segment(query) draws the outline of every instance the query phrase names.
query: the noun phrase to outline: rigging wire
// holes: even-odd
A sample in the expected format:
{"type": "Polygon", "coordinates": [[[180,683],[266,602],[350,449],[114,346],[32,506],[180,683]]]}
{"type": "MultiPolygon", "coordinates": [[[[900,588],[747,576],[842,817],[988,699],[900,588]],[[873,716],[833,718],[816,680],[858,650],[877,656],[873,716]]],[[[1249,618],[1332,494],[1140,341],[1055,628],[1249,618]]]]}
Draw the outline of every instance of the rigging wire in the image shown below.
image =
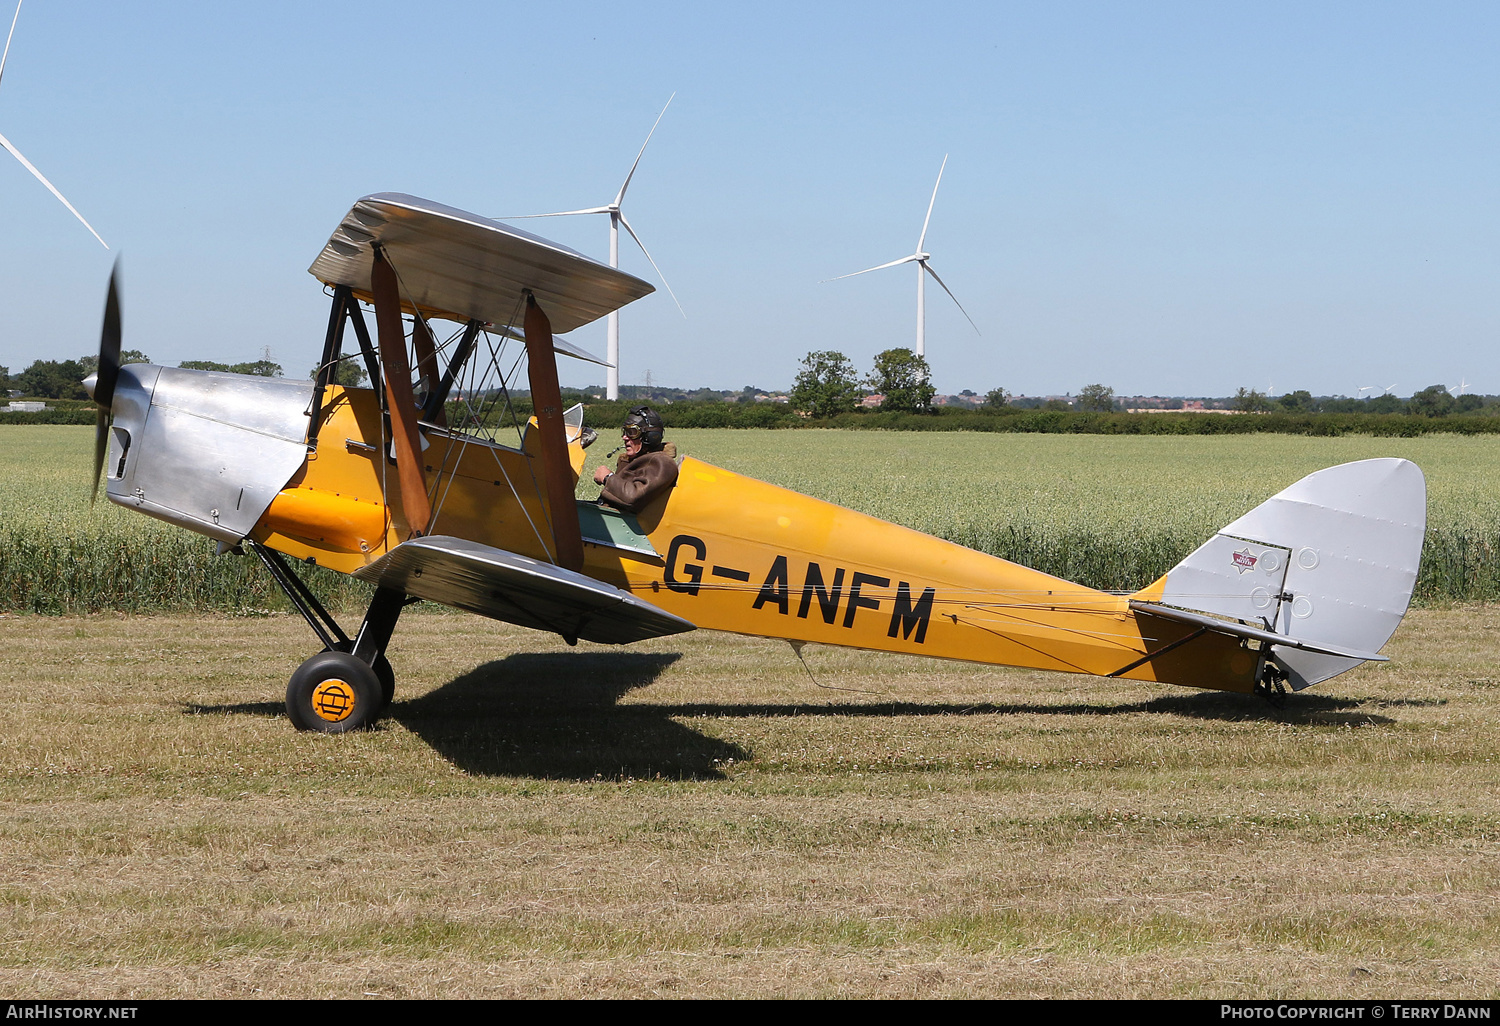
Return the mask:
{"type": "Polygon", "coordinates": [[[808,642],[788,639],[788,643],[804,669],[815,686],[823,689],[877,696],[885,696],[890,692],[878,692],[823,684],[816,679],[801,652],[808,642]]]}

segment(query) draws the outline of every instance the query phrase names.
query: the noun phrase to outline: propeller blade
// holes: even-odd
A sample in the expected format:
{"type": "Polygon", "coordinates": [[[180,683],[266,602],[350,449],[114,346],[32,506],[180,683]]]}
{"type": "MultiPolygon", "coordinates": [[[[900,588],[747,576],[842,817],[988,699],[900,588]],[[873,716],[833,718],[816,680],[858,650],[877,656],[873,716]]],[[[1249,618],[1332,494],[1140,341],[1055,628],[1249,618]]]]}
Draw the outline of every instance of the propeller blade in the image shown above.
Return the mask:
{"type": "Polygon", "coordinates": [[[122,336],[120,309],[118,294],[118,257],[111,273],[106,300],[94,388],[92,394],[97,407],[94,471],[91,505],[96,501],[108,445],[108,429],[113,398],[119,374],[122,336]]]}
{"type": "Polygon", "coordinates": [[[623,201],[624,196],[630,184],[637,167],[651,138],[675,95],[675,90],[658,116],[643,145],[614,202],[614,208],[618,209],[623,201]]]}
{"type": "Polygon", "coordinates": [[[102,238],[64,196],[42,175],[40,171],[25,158],[4,136],[0,134],[0,144],[21,162],[54,196],[59,199],[105,248],[110,249],[102,238]]]}
{"type": "Polygon", "coordinates": [[[493,218],[493,220],[510,220],[560,216],[566,216],[583,214],[610,213],[612,208],[606,206],[592,208],[528,215],[509,215],[493,218]]]}
{"type": "Polygon", "coordinates": [[[922,252],[926,234],[938,189],[948,156],[945,154],[929,205],[917,248],[917,252],[922,252]]]}
{"type": "Polygon", "coordinates": [[[118,257],[111,273],[103,319],[97,369],[97,379],[93,396],[95,402],[103,410],[110,410],[119,373],[122,342],[122,334],[118,278],[118,257]]]}
{"type": "Polygon", "coordinates": [[[622,212],[618,214],[620,222],[626,229],[646,256],[665,286],[684,317],[686,316],[680,302],[646,248],[625,218],[622,212]]]}
{"type": "Polygon", "coordinates": [[[96,504],[98,491],[107,452],[109,416],[103,408],[97,410],[96,419],[96,431],[93,482],[90,505],[96,504]]]}
{"type": "Polygon", "coordinates": [[[909,262],[920,260],[920,256],[912,255],[859,271],[829,279],[820,280],[820,283],[825,283],[859,275],[909,262]]]}
{"type": "Polygon", "coordinates": [[[969,322],[974,328],[977,334],[981,334],[978,328],[956,297],[926,261],[920,261],[921,265],[937,282],[952,299],[969,322]]]}
{"type": "Polygon", "coordinates": [[[3,72],[18,18],[22,4],[22,0],[18,0],[17,8],[10,29],[5,46],[4,53],[0,55],[0,77],[3,77],[3,72]]]}

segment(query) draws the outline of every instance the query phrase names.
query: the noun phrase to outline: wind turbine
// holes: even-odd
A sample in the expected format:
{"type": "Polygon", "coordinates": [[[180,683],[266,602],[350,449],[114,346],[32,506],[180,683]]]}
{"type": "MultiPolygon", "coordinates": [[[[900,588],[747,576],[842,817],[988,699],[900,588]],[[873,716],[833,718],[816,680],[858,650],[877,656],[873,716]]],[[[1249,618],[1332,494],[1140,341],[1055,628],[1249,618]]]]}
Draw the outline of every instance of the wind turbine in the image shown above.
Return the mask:
{"type": "MultiPolygon", "coordinates": [[[[0,144],[7,150],[59,200],[90,232],[105,248],[109,248],[102,238],[73,206],[47,178],[26,158],[19,151],[4,135],[0,135],[0,144]]],[[[3,54],[0,54],[0,77],[2,77],[9,50],[23,0],[18,0],[17,9],[14,16],[3,54]]]]}
{"type": "Polygon", "coordinates": [[[955,303],[978,334],[979,330],[955,296],[929,264],[931,255],[924,250],[925,239],[938,189],[948,156],[944,156],[915,252],[908,256],[856,272],[824,281],[834,281],[910,262],[917,263],[917,315],[916,356],[925,357],[925,278],[928,273],[939,284],[955,303]]]}
{"type": "Polygon", "coordinates": [[[1358,388],[1356,399],[1363,399],[1365,392],[1375,390],[1379,386],[1362,386],[1358,388]]]}
{"type": "MultiPolygon", "coordinates": [[[[625,217],[620,207],[646,147],[675,95],[675,91],[669,98],[655,122],[613,202],[605,206],[534,215],[521,215],[500,219],[505,220],[587,214],[608,214],[610,218],[610,267],[619,268],[619,228],[623,225],[648,259],[681,312],[685,314],[678,299],[648,251],[625,217]]],[[[616,401],[619,397],[619,311],[615,310],[608,315],[606,385],[608,399],[616,401]]]]}

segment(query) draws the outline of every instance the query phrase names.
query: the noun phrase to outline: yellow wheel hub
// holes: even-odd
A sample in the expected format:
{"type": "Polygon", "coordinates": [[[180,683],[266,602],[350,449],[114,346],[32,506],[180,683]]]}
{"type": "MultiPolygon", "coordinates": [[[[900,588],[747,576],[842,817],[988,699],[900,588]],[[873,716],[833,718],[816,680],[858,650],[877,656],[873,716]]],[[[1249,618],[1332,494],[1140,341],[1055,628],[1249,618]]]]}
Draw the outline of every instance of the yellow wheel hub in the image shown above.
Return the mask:
{"type": "Polygon", "coordinates": [[[356,704],[355,690],[350,684],[341,679],[334,678],[322,682],[313,690],[311,704],[314,713],[324,721],[335,723],[345,720],[354,712],[356,704]]]}

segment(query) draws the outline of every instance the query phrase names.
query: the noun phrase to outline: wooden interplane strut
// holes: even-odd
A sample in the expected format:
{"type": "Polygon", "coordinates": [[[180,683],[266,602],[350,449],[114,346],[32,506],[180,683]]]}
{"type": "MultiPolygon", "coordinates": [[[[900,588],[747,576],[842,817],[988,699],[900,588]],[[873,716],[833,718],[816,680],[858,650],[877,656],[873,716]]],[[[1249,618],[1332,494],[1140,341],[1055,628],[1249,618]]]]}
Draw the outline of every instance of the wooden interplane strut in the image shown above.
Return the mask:
{"type": "Polygon", "coordinates": [[[540,437],[548,502],[558,565],[571,570],[581,570],[585,562],[575,498],[575,483],[573,478],[552,338],[550,321],[531,293],[527,290],[524,330],[533,403],[540,437]]]}
{"type": "Polygon", "coordinates": [[[432,518],[422,465],[421,445],[415,400],[411,387],[411,369],[407,360],[397,277],[381,248],[376,248],[371,272],[371,290],[376,311],[377,337],[395,447],[399,487],[411,538],[424,535],[432,518]]]}

